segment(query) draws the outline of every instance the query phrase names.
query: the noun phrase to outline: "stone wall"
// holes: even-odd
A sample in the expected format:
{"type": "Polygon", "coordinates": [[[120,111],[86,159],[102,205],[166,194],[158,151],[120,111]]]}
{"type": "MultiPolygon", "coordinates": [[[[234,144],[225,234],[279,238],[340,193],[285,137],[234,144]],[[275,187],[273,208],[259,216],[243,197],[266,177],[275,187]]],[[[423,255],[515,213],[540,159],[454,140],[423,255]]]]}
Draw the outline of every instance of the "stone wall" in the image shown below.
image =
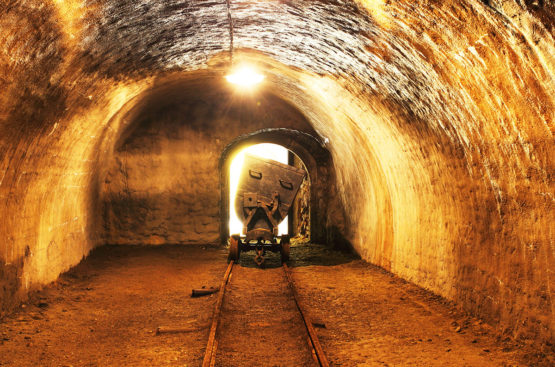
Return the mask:
{"type": "MultiPolygon", "coordinates": [[[[290,214],[288,231],[291,236],[297,237],[297,240],[302,241],[308,241],[310,238],[310,200],[311,196],[310,187],[310,178],[308,175],[302,182],[296,197],[292,204],[291,208],[293,215],[290,214]]],[[[302,169],[307,170],[301,160],[295,154],[289,154],[289,164],[302,169]]]]}
{"type": "Polygon", "coordinates": [[[207,89],[200,94],[154,103],[143,111],[133,130],[116,151],[109,167],[102,195],[106,235],[104,241],[113,244],[212,244],[220,243],[220,184],[220,159],[225,146],[240,135],[268,128],[292,128],[314,133],[305,118],[284,102],[270,95],[258,95],[256,99],[244,98],[241,103],[232,101],[230,95],[225,93],[215,94],[207,89]]]}

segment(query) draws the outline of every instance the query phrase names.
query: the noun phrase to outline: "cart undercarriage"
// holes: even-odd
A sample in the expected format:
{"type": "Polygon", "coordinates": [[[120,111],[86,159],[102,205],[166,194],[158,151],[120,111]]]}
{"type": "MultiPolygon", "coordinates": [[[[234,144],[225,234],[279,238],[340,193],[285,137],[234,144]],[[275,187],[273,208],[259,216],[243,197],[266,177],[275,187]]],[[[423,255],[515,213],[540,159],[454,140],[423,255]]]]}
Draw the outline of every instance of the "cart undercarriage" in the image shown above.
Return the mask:
{"type": "Polygon", "coordinates": [[[267,251],[280,253],[282,262],[288,261],[290,252],[290,239],[289,235],[278,236],[278,226],[288,214],[299,188],[306,174],[304,170],[267,159],[246,155],[244,164],[240,177],[235,203],[235,208],[239,217],[243,219],[243,236],[234,233],[229,239],[229,259],[238,261],[242,252],[256,251],[255,262],[261,267],[264,263],[264,256],[267,251]]]}

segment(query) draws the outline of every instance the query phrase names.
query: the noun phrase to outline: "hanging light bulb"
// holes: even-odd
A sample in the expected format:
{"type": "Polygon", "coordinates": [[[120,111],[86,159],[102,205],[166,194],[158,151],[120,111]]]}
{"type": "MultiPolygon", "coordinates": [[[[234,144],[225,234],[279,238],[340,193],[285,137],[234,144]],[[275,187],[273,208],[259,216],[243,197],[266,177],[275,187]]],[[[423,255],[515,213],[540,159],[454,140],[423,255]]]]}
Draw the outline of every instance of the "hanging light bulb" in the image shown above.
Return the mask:
{"type": "Polygon", "coordinates": [[[254,86],[258,84],[264,80],[265,76],[259,73],[253,68],[249,66],[243,65],[235,70],[230,74],[226,75],[226,80],[231,83],[239,86],[249,88],[254,86]]]}

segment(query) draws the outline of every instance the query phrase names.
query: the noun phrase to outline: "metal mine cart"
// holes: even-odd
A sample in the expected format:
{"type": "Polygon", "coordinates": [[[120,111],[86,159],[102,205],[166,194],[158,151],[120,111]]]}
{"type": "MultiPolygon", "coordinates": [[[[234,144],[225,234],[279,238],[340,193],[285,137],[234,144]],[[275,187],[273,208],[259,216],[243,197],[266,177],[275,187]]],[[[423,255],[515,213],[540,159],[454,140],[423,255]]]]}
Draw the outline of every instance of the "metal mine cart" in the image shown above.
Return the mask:
{"type": "Polygon", "coordinates": [[[290,239],[288,235],[278,236],[278,225],[287,215],[303,180],[307,174],[304,170],[274,161],[253,156],[246,154],[239,181],[236,197],[235,206],[236,213],[243,223],[243,237],[238,234],[233,234],[230,239],[229,259],[238,261],[241,252],[255,250],[256,252],[255,262],[260,266],[264,263],[265,251],[280,252],[282,262],[289,260],[290,246],[290,239]]]}

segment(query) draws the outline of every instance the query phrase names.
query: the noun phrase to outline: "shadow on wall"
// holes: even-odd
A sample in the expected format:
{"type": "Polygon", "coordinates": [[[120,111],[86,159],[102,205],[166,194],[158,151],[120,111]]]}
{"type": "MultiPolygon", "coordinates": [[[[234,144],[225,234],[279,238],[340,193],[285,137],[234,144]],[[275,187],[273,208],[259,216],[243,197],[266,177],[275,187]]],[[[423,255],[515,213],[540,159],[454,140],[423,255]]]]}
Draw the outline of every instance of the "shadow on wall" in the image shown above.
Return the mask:
{"type": "Polygon", "coordinates": [[[343,232],[337,226],[333,225],[327,229],[327,236],[326,243],[330,244],[333,249],[343,252],[349,252],[355,254],[356,252],[353,247],[350,241],[344,236],[343,232]]]}
{"type": "Polygon", "coordinates": [[[0,319],[10,310],[11,310],[18,304],[19,298],[16,293],[21,292],[22,284],[22,277],[24,262],[24,256],[9,264],[6,264],[2,261],[0,261],[0,319]]]}

